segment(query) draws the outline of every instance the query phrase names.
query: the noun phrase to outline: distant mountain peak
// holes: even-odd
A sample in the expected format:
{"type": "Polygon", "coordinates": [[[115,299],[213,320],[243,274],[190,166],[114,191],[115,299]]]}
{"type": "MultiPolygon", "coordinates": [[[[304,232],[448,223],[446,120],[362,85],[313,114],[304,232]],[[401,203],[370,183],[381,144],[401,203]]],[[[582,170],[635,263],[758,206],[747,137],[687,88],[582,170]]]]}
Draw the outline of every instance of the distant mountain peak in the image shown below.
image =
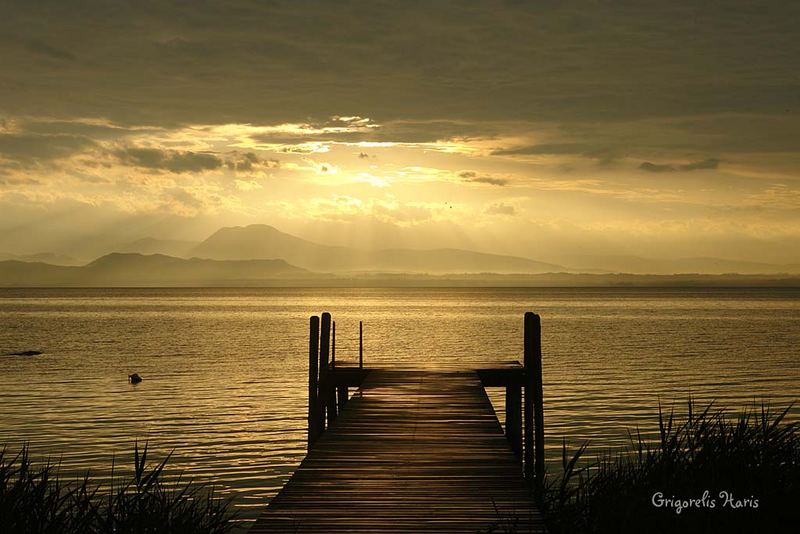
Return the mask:
{"type": "Polygon", "coordinates": [[[220,260],[283,259],[293,265],[319,272],[396,272],[419,273],[536,273],[565,271],[563,267],[520,257],[499,255],[452,248],[419,249],[393,248],[371,250],[316,243],[284,232],[272,226],[264,224],[255,224],[247,226],[226,227],[219,230],[189,252],[192,256],[220,260]]]}

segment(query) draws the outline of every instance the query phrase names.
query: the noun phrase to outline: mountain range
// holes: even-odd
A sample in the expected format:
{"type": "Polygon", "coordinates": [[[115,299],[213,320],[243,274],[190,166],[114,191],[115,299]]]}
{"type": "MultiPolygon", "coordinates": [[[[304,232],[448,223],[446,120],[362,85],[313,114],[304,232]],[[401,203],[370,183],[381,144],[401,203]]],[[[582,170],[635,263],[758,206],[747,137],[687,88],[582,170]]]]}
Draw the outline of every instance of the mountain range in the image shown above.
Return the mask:
{"type": "Polygon", "coordinates": [[[152,255],[112,253],[80,267],[24,262],[13,260],[0,262],[0,286],[49,287],[192,286],[261,285],[269,281],[279,279],[301,279],[309,274],[306,270],[290,265],[282,260],[219,261],[195,258],[183,259],[157,254],[152,255]]]}
{"type": "Polygon", "coordinates": [[[531,260],[526,258],[484,253],[451,248],[417,250],[413,249],[393,248],[373,250],[318,244],[280,231],[269,225],[252,225],[244,227],[230,227],[221,229],[189,251],[188,256],[222,260],[236,260],[274,258],[284,259],[291,264],[319,272],[376,272],[441,274],[446,273],[539,273],[565,271],[563,266],[531,260]]]}
{"type": "Polygon", "coordinates": [[[282,232],[268,224],[222,228],[201,242],[145,238],[119,246],[116,251],[84,265],[69,257],[46,254],[27,256],[0,255],[0,286],[176,286],[289,284],[298,282],[318,284],[322,280],[368,280],[405,285],[409,280],[441,282],[445,278],[475,284],[480,278],[493,283],[524,282],[527,277],[538,276],[540,281],[557,279],[571,284],[578,273],[593,284],[605,280],[617,283],[623,278],[600,278],[607,275],[674,275],[678,273],[759,275],[778,280],[800,274],[800,265],[773,265],[768,263],[735,261],[716,258],[691,258],[672,260],[651,259],[634,256],[571,256],[564,259],[572,268],[522,257],[448,248],[418,250],[406,248],[367,249],[321,244],[282,232]],[[561,278],[543,277],[555,273],[566,276],[561,278]]]}
{"type": "Polygon", "coordinates": [[[24,262],[40,262],[54,265],[73,266],[84,265],[86,263],[70,256],[52,253],[44,253],[21,255],[6,253],[0,253],[0,261],[5,261],[12,260],[24,262]]]}

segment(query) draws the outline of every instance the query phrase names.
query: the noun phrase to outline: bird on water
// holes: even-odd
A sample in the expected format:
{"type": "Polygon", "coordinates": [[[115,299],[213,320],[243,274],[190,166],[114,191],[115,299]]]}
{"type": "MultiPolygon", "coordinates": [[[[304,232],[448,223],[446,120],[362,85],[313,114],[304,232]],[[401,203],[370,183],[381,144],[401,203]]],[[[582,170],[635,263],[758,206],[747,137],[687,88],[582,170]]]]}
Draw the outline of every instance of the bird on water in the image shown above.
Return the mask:
{"type": "Polygon", "coordinates": [[[141,383],[143,379],[136,373],[134,373],[130,375],[129,374],[128,379],[131,384],[136,384],[141,383]]]}

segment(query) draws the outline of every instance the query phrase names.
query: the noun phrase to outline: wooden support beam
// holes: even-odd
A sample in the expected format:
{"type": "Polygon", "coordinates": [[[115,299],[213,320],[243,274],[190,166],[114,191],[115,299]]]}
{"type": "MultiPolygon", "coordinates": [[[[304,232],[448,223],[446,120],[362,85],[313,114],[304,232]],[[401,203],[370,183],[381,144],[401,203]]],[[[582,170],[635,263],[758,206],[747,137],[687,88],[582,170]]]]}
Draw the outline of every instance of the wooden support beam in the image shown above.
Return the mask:
{"type": "Polygon", "coordinates": [[[318,400],[318,366],[319,336],[320,318],[317,316],[310,316],[309,344],[309,369],[308,392],[308,446],[310,447],[319,435],[320,431],[318,422],[320,418],[318,412],[319,405],[318,400]]]}
{"type": "Polygon", "coordinates": [[[331,420],[327,402],[329,385],[330,387],[328,376],[330,370],[329,363],[331,318],[330,313],[326,312],[321,315],[321,323],[319,351],[319,380],[318,397],[319,413],[321,417],[321,429],[326,429],[326,416],[329,424],[331,420]]]}
{"type": "Polygon", "coordinates": [[[331,367],[335,369],[336,363],[335,353],[336,345],[336,322],[332,320],[332,328],[331,351],[331,367]]]}
{"type": "Polygon", "coordinates": [[[363,369],[363,321],[359,321],[359,369],[363,369]]]}
{"type": "Polygon", "coordinates": [[[534,417],[535,439],[535,477],[538,488],[541,490],[543,486],[545,471],[545,445],[544,430],[543,397],[542,362],[541,339],[541,324],[539,315],[535,315],[533,357],[532,381],[533,385],[534,417]]]}
{"type": "Polygon", "coordinates": [[[322,314],[321,325],[320,354],[321,387],[320,390],[327,417],[327,423],[328,427],[337,418],[336,400],[335,398],[336,392],[333,384],[329,377],[331,371],[330,360],[330,351],[331,317],[330,313],[326,312],[322,314]],[[322,372],[324,368],[324,380],[322,372]]]}
{"type": "Polygon", "coordinates": [[[525,370],[524,399],[524,442],[523,467],[524,475],[528,482],[532,482],[534,474],[533,433],[533,392],[534,386],[532,381],[533,353],[533,331],[535,327],[535,314],[527,311],[524,316],[524,356],[523,363],[525,370]]]}
{"type": "Polygon", "coordinates": [[[522,453],[522,393],[520,385],[510,385],[506,387],[505,406],[505,428],[506,436],[512,450],[517,457],[520,457],[522,453]]]}
{"type": "Polygon", "coordinates": [[[542,372],[541,363],[541,324],[539,316],[531,312],[526,312],[524,319],[524,360],[525,374],[524,397],[524,473],[527,480],[540,488],[544,475],[544,433],[543,410],[542,372]]]}

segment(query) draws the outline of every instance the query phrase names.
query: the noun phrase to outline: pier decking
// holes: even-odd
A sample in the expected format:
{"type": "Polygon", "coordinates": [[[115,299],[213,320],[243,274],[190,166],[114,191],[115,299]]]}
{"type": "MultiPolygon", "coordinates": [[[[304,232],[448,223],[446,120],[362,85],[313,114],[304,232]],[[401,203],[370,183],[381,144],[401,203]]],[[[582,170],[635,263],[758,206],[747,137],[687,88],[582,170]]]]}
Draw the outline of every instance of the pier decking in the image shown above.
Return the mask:
{"type": "MultiPolygon", "coordinates": [[[[534,458],[530,441],[523,455],[519,395],[526,382],[525,368],[519,365],[485,370],[419,370],[327,368],[326,342],[319,345],[323,381],[310,393],[309,430],[309,453],[288,482],[251,529],[250,533],[336,533],[340,532],[399,533],[434,532],[450,533],[507,532],[544,532],[543,524],[532,495],[533,484],[523,477],[523,457],[534,458]],[[512,433],[505,435],[483,385],[506,385],[512,433]],[[361,384],[344,409],[329,406],[335,391],[361,384]],[[324,431],[319,430],[319,410],[338,410],[324,431]]],[[[524,435],[532,440],[530,418],[524,435]]],[[[313,337],[314,325],[312,321],[311,355],[316,349],[313,337]]],[[[323,316],[323,341],[327,325],[323,316]]]]}

